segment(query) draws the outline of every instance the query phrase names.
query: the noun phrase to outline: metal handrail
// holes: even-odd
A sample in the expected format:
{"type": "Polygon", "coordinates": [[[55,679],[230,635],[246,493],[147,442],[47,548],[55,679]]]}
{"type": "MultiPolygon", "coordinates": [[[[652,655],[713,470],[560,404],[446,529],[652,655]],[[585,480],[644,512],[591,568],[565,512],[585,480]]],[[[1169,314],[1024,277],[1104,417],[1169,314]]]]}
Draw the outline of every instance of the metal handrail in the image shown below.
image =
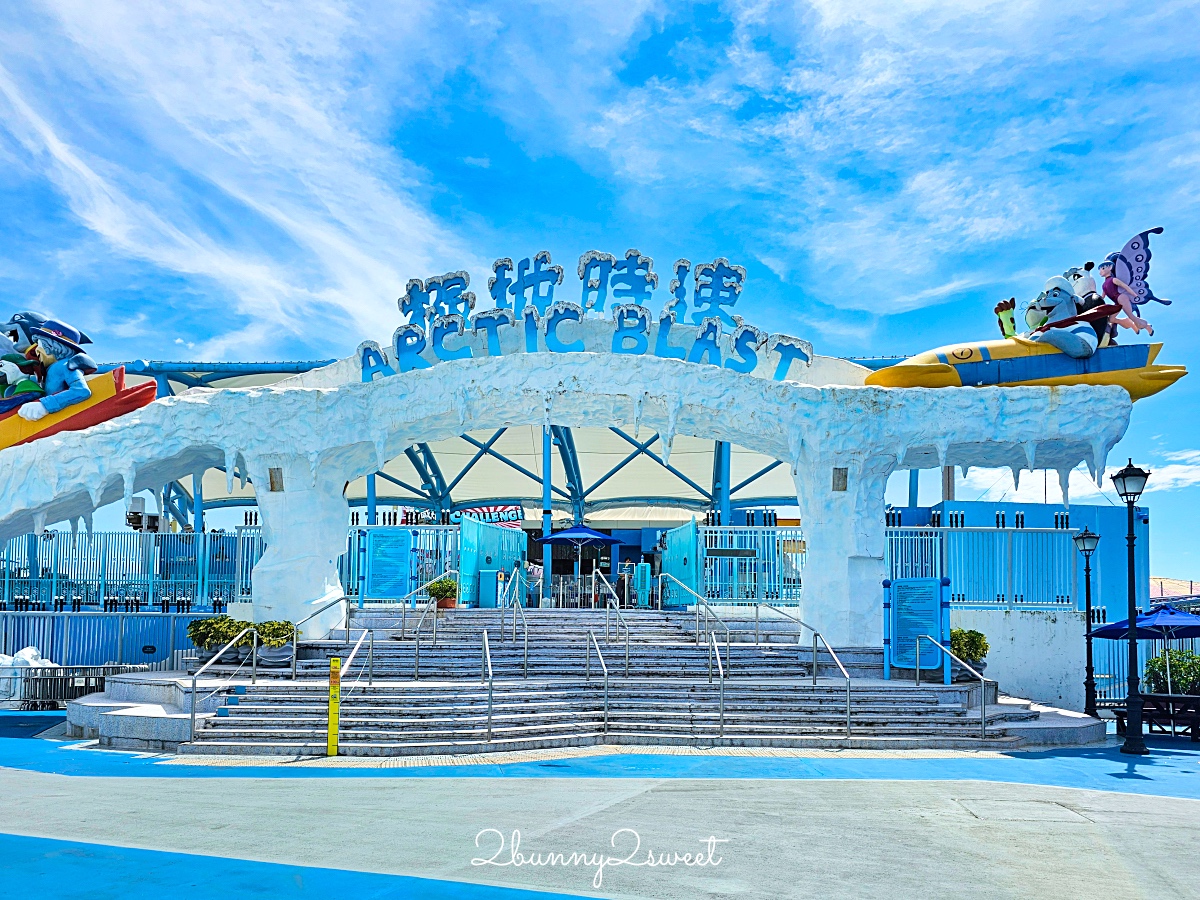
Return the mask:
{"type": "Polygon", "coordinates": [[[604,682],[603,734],[608,734],[609,706],[609,673],[593,631],[589,629],[588,637],[585,641],[585,681],[590,682],[590,651],[594,647],[603,672],[604,682]]]}
{"type": "Polygon", "coordinates": [[[928,640],[957,662],[965,669],[980,680],[981,739],[986,739],[987,735],[986,698],[986,682],[990,681],[966,662],[958,657],[951,651],[930,635],[918,635],[916,639],[915,680],[916,685],[920,686],[920,649],[922,640],[928,640]]]}
{"type": "MultiPolygon", "coordinates": [[[[343,668],[343,672],[348,676],[352,664],[364,641],[369,635],[370,639],[368,647],[368,684],[373,686],[373,656],[374,634],[374,627],[364,628],[362,634],[354,646],[343,668]]],[[[359,679],[361,679],[362,672],[360,668],[359,679]]],[[[353,688],[352,686],[346,693],[348,694],[353,688]]]]}
{"type": "Polygon", "coordinates": [[[726,665],[730,666],[731,657],[730,648],[732,631],[728,625],[721,617],[710,609],[708,600],[670,574],[663,572],[660,576],[660,597],[663,592],[661,586],[662,579],[669,578],[690,594],[696,598],[696,645],[701,645],[700,628],[700,614],[702,607],[704,612],[704,632],[706,642],[709,632],[709,617],[713,619],[725,629],[726,637],[726,665]]]}
{"type": "MultiPolygon", "coordinates": [[[[813,633],[811,675],[813,685],[817,685],[818,669],[818,645],[823,644],[826,650],[834,661],[846,681],[846,735],[851,734],[851,677],[836,653],[826,640],[821,632],[797,616],[769,604],[758,603],[755,609],[755,628],[756,646],[759,642],[759,611],[764,608],[775,612],[799,624],[813,633]]],[[[798,643],[803,639],[802,631],[798,637],[798,643]]]]}
{"type": "Polygon", "coordinates": [[[493,693],[493,686],[494,676],[490,652],[488,631],[484,628],[482,638],[481,683],[486,681],[488,689],[487,736],[487,741],[491,743],[492,737],[493,693]]]}
{"type": "Polygon", "coordinates": [[[420,654],[421,644],[420,637],[420,633],[425,617],[432,608],[435,612],[433,618],[433,638],[432,643],[436,647],[437,627],[436,600],[432,598],[424,605],[424,610],[416,628],[414,632],[414,680],[419,680],[420,654]]]}
{"type": "Polygon", "coordinates": [[[349,598],[344,595],[318,609],[293,625],[293,635],[292,650],[293,654],[292,667],[292,681],[297,680],[298,645],[300,630],[300,626],[304,624],[327,610],[345,601],[347,602],[346,624],[348,636],[349,619],[350,615],[349,598]]]}
{"type": "Polygon", "coordinates": [[[519,614],[522,621],[524,642],[523,659],[523,677],[528,679],[528,659],[529,623],[520,599],[520,590],[517,586],[520,580],[518,573],[522,568],[519,562],[513,566],[513,574],[506,587],[501,602],[500,629],[502,642],[505,638],[505,607],[511,606],[513,610],[511,632],[511,639],[515,641],[517,617],[519,614]]]}
{"type": "Polygon", "coordinates": [[[252,664],[251,677],[251,683],[256,684],[258,638],[258,632],[254,626],[248,626],[240,632],[192,675],[190,706],[190,719],[189,742],[194,741],[195,735],[197,679],[201,674],[221,658],[224,653],[243,638],[248,632],[253,632],[254,636],[251,655],[252,664]]]}
{"type": "Polygon", "coordinates": [[[445,571],[414,589],[400,598],[397,602],[402,604],[411,597],[414,597],[431,584],[451,574],[459,574],[457,569],[451,568],[447,568],[445,571]]]}
{"type": "Polygon", "coordinates": [[[723,737],[724,729],[725,672],[721,660],[715,634],[710,634],[709,663],[709,679],[710,685],[712,678],[712,659],[715,652],[718,670],[720,691],[719,696],[719,736],[723,737]]]}
{"type": "Polygon", "coordinates": [[[595,570],[611,595],[606,601],[606,624],[605,631],[607,645],[610,641],[610,622],[609,611],[615,612],[617,619],[617,638],[620,639],[620,630],[623,625],[625,629],[625,678],[629,677],[630,642],[631,636],[629,624],[619,609],[619,597],[610,583],[600,570],[595,570]]]}

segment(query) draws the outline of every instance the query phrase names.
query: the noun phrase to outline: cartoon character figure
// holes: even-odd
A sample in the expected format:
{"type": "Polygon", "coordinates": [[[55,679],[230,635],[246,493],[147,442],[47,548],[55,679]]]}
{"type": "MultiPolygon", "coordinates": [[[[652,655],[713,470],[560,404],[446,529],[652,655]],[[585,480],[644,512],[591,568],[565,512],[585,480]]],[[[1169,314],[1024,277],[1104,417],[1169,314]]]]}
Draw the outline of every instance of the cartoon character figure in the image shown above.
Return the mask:
{"type": "Polygon", "coordinates": [[[1115,336],[1117,326],[1134,329],[1138,333],[1144,328],[1153,336],[1153,329],[1148,322],[1140,317],[1140,306],[1151,301],[1169,305],[1171,301],[1156,297],[1147,282],[1152,254],[1149,245],[1149,234],[1163,234],[1163,228],[1157,227],[1139,233],[1129,240],[1119,252],[1110,253],[1099,266],[1099,272],[1104,281],[1102,290],[1107,302],[1116,302],[1128,318],[1122,319],[1115,315],[1110,322],[1110,334],[1115,336]]]}
{"type": "Polygon", "coordinates": [[[1016,336],[1015,313],[1016,303],[1015,298],[1010,298],[997,304],[994,309],[1002,336],[1007,339],[1016,336]]]}
{"type": "Polygon", "coordinates": [[[1153,335],[1153,328],[1148,321],[1138,315],[1138,307],[1135,301],[1137,294],[1125,281],[1116,276],[1115,253],[1100,264],[1099,273],[1103,279],[1102,293],[1106,300],[1119,306],[1126,318],[1122,319],[1119,312],[1110,318],[1110,334],[1115,335],[1116,326],[1131,328],[1137,333],[1144,329],[1153,335]]]}
{"type": "Polygon", "coordinates": [[[97,371],[97,365],[84,352],[80,344],[84,336],[70,325],[52,320],[46,320],[41,325],[28,328],[28,337],[35,343],[25,354],[38,360],[45,368],[44,397],[24,403],[18,409],[19,416],[30,421],[36,421],[91,397],[91,390],[84,377],[97,371]]]}
{"type": "Polygon", "coordinates": [[[1043,291],[1027,308],[1025,318],[1030,329],[1029,340],[1047,343],[1073,358],[1088,358],[1096,351],[1099,337],[1088,318],[1093,317],[1107,318],[1110,312],[1107,307],[1099,307],[1088,316],[1081,314],[1077,307],[1075,293],[1069,281],[1061,276],[1054,276],[1047,281],[1043,291]]]}
{"type": "Polygon", "coordinates": [[[1086,302],[1092,295],[1097,295],[1097,287],[1095,279],[1091,274],[1096,265],[1093,261],[1088,261],[1081,267],[1072,267],[1062,274],[1070,282],[1077,297],[1086,302]]]}

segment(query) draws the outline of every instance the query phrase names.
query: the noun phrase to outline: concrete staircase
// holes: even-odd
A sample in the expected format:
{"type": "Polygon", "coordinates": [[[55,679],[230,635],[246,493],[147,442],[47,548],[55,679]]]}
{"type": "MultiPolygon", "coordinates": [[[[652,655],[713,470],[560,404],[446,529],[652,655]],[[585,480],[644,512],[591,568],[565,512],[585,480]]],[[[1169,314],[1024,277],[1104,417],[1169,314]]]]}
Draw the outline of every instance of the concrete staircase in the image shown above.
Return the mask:
{"type": "Polygon", "coordinates": [[[998,704],[993,684],[987,698],[987,737],[980,737],[979,685],[922,685],[881,679],[882,652],[869,648],[837,650],[852,675],[849,735],[846,729],[846,686],[827,651],[817,656],[818,684],[811,680],[812,649],[794,631],[760,630],[760,646],[753,643],[753,623],[725,648],[723,629],[717,628],[726,678],[723,687],[707,646],[696,642],[692,615],[627,610],[629,677],[625,677],[625,628],[618,634],[614,615],[606,642],[604,610],[528,610],[528,641],[520,618],[513,637],[511,610],[450,610],[439,619],[436,645],[427,619],[422,631],[418,675],[414,617],[387,611],[356,612],[349,632],[302,644],[296,681],[267,679],[230,689],[216,715],[205,718],[194,742],[179,747],[185,753],[316,755],[326,753],[327,678],[331,656],[346,658],[366,627],[375,630],[374,653],[369,660],[366,641],[342,677],[341,752],[347,755],[446,754],[606,744],[797,747],[940,748],[1015,747],[1022,741],[1008,730],[1038,717],[1025,703],[998,704]],[[589,632],[596,637],[608,668],[607,696],[602,670],[593,649],[590,680],[584,678],[589,632]],[[487,631],[494,678],[490,686],[481,680],[483,632],[487,631]]]}
{"type": "MultiPolygon", "coordinates": [[[[1004,730],[1007,724],[1038,718],[1025,704],[988,705],[988,739],[981,740],[978,704],[969,709],[968,688],[874,683],[852,691],[850,737],[845,736],[845,685],[788,681],[726,681],[723,718],[719,685],[678,679],[609,679],[606,725],[603,680],[535,680],[493,683],[489,734],[489,691],[486,682],[344,685],[340,721],[340,751],[347,756],[446,754],[588,745],[596,743],[711,746],[947,748],[1014,747],[1021,742],[1004,730]]],[[[199,730],[196,742],[179,747],[185,753],[318,755],[326,752],[326,688],[322,685],[288,684],[245,686],[199,730]]]]}
{"type": "MultiPolygon", "coordinates": [[[[606,616],[602,610],[545,610],[527,609],[528,653],[525,624],[518,618],[514,639],[511,610],[447,610],[439,620],[437,642],[433,643],[430,619],[423,624],[419,660],[414,635],[415,617],[402,618],[394,613],[357,611],[347,638],[341,629],[330,640],[306,642],[301,648],[297,674],[303,677],[326,677],[331,656],[346,657],[365,626],[375,629],[373,668],[376,679],[450,680],[479,677],[482,660],[482,634],[487,630],[495,678],[525,678],[527,657],[529,678],[576,678],[582,675],[589,631],[596,637],[611,675],[625,676],[626,628],[618,628],[615,614],[609,617],[606,641],[606,616]]],[[[629,609],[622,614],[629,627],[629,677],[673,677],[689,679],[708,678],[710,652],[706,643],[697,643],[692,616],[629,609]]],[[[728,677],[796,678],[811,674],[812,646],[795,643],[797,639],[766,641],[755,647],[752,632],[732,641],[726,655],[724,630],[715,630],[728,677]]],[[[871,648],[852,648],[837,652],[853,677],[879,676],[883,651],[871,648]]],[[[823,649],[818,655],[818,675],[839,675],[831,657],[823,649]]],[[[367,660],[365,643],[354,665],[367,660]]]]}

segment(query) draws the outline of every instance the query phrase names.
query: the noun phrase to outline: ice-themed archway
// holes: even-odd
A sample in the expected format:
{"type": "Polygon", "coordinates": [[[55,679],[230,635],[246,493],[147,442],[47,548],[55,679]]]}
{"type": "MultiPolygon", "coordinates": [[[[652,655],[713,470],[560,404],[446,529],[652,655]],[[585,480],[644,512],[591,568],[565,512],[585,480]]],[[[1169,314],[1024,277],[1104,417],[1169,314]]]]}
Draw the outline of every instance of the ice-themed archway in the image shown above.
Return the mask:
{"type": "Polygon", "coordinates": [[[255,618],[298,620],[337,583],[336,559],[345,549],[346,485],[416,443],[440,440],[474,429],[548,423],[577,427],[602,424],[659,431],[668,445],[675,434],[727,441],[787,462],[791,467],[808,542],[804,590],[805,613],[835,644],[877,644],[882,630],[879,582],[883,575],[883,490],[893,469],[945,465],[1055,468],[1064,474],[1082,461],[1096,469],[1128,426],[1129,395],[1117,387],[892,389],[850,386],[811,386],[708,367],[658,356],[577,352],[561,354],[527,353],[451,360],[372,381],[311,388],[304,377],[267,388],[190,391],[84,432],[68,433],[0,453],[0,538],[87,515],[99,506],[215,465],[254,479],[268,548],[254,572],[255,618]]]}

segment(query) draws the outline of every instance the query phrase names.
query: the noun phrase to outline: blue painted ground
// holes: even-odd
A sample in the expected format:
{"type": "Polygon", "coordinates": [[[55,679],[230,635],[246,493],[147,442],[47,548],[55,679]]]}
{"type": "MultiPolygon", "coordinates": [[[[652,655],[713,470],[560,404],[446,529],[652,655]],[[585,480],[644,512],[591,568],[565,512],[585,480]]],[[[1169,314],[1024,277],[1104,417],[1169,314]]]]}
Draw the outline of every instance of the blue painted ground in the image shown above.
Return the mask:
{"type": "MultiPolygon", "coordinates": [[[[13,729],[32,730],[17,720],[34,714],[0,713],[0,766],[72,776],[271,778],[548,778],[635,778],[972,780],[1054,786],[1194,799],[1200,799],[1200,745],[1181,739],[1147,739],[1153,753],[1146,757],[1124,756],[1114,747],[1018,752],[999,758],[886,759],[772,758],[647,755],[610,755],[537,762],[420,767],[396,769],[304,768],[285,765],[224,767],[168,765],[149,755],[73,749],[74,743],[12,737],[13,729]]],[[[44,717],[47,726],[61,720],[61,714],[44,717]]]]}
{"type": "Polygon", "coordinates": [[[145,897],[179,900],[238,900],[242,898],[332,898],[428,900],[553,900],[577,896],[496,887],[432,879],[288,865],[0,834],[1,883],[5,897],[52,898],[59,900],[123,900],[145,897]]]}

